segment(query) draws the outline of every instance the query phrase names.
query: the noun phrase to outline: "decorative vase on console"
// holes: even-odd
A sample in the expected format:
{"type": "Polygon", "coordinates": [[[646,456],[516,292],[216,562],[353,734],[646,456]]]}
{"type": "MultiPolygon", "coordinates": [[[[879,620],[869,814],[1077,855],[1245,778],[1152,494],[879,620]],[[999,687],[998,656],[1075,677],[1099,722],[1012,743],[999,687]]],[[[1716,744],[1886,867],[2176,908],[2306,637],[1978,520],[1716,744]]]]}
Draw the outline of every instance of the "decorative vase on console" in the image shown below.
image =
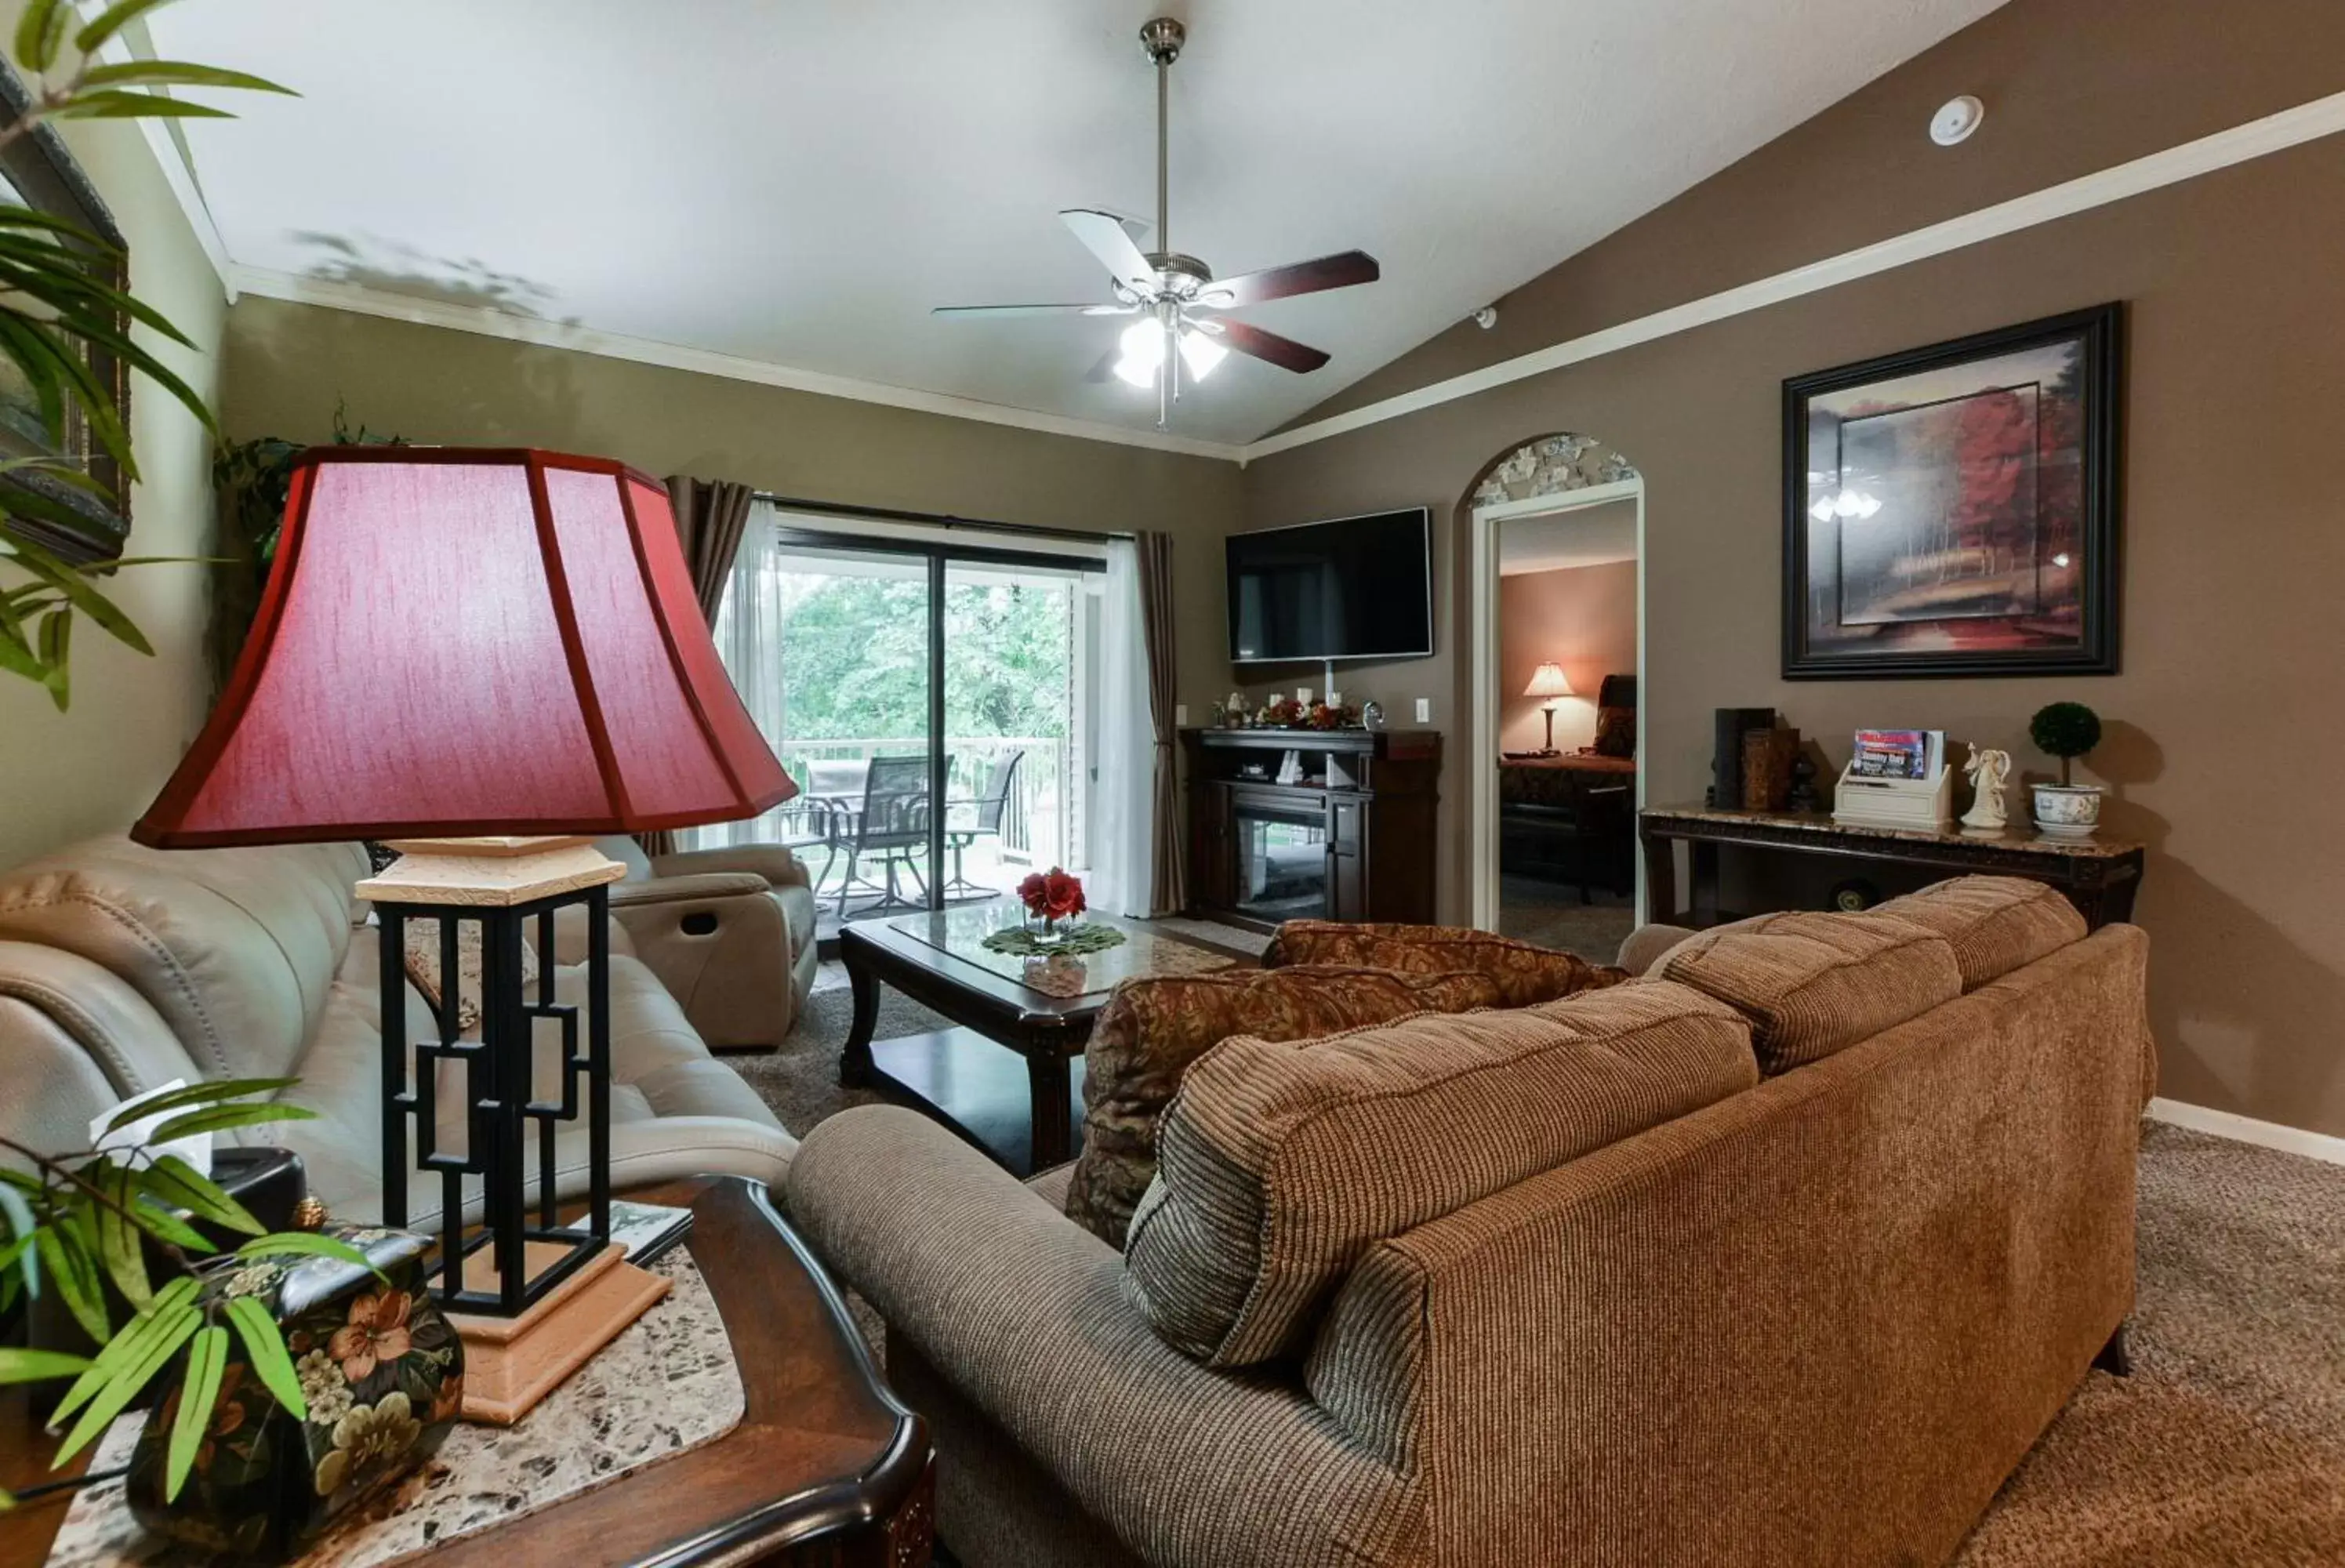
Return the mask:
{"type": "Polygon", "coordinates": [[[2096,829],[2105,790],[2099,785],[2071,784],[2071,759],[2088,754],[2101,739],[2102,724],[2095,712],[2080,703],[2054,703],[2038,711],[2031,720],[2030,737],[2040,749],[2059,759],[2060,783],[2031,785],[2036,827],[2043,837],[2078,842],[2091,838],[2096,829]]]}

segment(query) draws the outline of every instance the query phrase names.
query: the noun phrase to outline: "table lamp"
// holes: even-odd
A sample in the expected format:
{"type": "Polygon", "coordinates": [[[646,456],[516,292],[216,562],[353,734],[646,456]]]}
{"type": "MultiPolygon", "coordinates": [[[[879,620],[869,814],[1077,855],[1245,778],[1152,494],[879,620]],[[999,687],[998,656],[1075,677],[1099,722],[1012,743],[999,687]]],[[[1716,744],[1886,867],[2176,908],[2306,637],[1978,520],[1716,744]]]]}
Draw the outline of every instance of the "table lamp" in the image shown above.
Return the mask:
{"type": "Polygon", "coordinates": [[[1546,699],[1541,709],[1546,721],[1546,737],[1543,754],[1554,754],[1552,724],[1558,699],[1574,694],[1572,688],[1558,663],[1547,662],[1538,665],[1525,692],[1525,696],[1546,699]]]}
{"type": "Polygon", "coordinates": [[[138,843],[170,849],[377,838],[401,855],[357,889],[377,910],[381,945],[383,1224],[405,1225],[410,1158],[442,1180],[440,1259],[433,1287],[468,1342],[467,1414],[511,1421],[664,1293],[667,1281],[621,1262],[610,1241],[608,885],[624,875],[589,838],[756,816],[797,793],[727,680],[697,602],[664,487],[615,461],[532,450],[335,445],[297,458],[278,552],[254,624],[221,698],[187,756],[131,833],[138,843]],[[405,926],[411,918],[438,921],[442,965],[435,1039],[406,1039],[405,926]],[[589,934],[584,1008],[557,1001],[551,956],[555,910],[583,905],[589,934]],[[556,1212],[554,1135],[584,1112],[590,1162],[586,1216],[565,1227],[556,1212]],[[461,1155],[436,1147],[438,1067],[461,1063],[469,1132],[461,1155]],[[459,1037],[459,932],[480,927],[479,1040],[459,1037]],[[533,1035],[542,1019],[561,1032],[558,1084],[533,1085],[533,1035]],[[533,998],[523,972],[523,926],[534,921],[542,964],[533,998]],[[466,1177],[480,1178],[481,1225],[464,1226],[466,1177]],[[529,1201],[532,1123],[538,1191],[529,1201]]]}

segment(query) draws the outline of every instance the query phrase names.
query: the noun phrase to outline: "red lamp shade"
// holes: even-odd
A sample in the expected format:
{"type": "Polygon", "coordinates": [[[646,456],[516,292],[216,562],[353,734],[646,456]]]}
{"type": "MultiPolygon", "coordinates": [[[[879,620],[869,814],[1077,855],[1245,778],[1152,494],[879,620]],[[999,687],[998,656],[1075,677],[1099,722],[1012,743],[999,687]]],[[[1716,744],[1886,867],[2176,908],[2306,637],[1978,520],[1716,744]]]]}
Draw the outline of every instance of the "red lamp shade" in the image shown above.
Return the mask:
{"type": "Polygon", "coordinates": [[[649,831],[756,815],[797,793],[730,685],[695,596],[664,487],[615,461],[531,450],[346,446],[312,449],[296,460],[278,556],[255,622],[224,695],[192,748],[131,836],[161,848],[460,835],[570,835],[649,831]]]}

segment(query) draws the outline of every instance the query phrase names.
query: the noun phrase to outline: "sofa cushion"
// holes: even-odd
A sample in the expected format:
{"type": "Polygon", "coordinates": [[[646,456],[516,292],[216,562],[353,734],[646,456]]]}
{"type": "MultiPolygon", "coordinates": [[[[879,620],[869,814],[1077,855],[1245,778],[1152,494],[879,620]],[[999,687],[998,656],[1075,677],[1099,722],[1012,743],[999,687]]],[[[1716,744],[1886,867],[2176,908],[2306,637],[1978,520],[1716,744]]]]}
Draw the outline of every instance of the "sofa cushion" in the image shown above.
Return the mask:
{"type": "Polygon", "coordinates": [[[1825,1057],[1962,995],[1962,976],[1951,943],[1933,930],[1881,914],[1791,912],[1768,915],[1705,930],[1669,950],[1650,971],[1651,977],[1687,985],[1738,1009],[1751,1021],[1753,1044],[1761,1069],[1769,1076],[1825,1057]]]}
{"type": "Polygon", "coordinates": [[[1502,1007],[1528,1007],[1629,978],[1625,970],[1593,964],[1572,953],[1542,947],[1473,928],[1395,924],[1299,920],[1284,923],[1264,956],[1264,967],[1274,968],[1300,964],[1335,964],[1419,974],[1461,971],[1487,975],[1500,986],[1502,1007]]]}
{"type": "Polygon", "coordinates": [[[64,948],[111,971],[147,998],[208,1077],[277,1076],[289,1071],[326,1006],[335,972],[350,940],[354,884],[369,871],[365,851],[356,843],[188,851],[150,850],[118,835],[79,843],[0,877],[0,936],[64,948]]]}
{"type": "Polygon", "coordinates": [[[2063,894],[2050,885],[2025,878],[1973,875],[1952,879],[1879,905],[1873,911],[1936,931],[1952,945],[1965,993],[2039,959],[2086,936],[2085,918],[2063,894]]]}
{"type": "Polygon", "coordinates": [[[1300,1351],[1319,1311],[1356,1259],[1374,1245],[1556,1166],[1750,1087],[1758,1081],[1746,1021],[1733,1009],[1683,986],[1639,982],[1524,1009],[1418,1017],[1325,1037],[1281,1041],[1243,1036],[1222,1042],[1192,1067],[1160,1128],[1161,1170],[1132,1220],[1126,1263],[1151,1323],[1167,1341],[1213,1366],[1248,1365],[1300,1351]]]}
{"type": "Polygon", "coordinates": [[[1240,1033],[1283,1040],[1325,1035],[1428,1011],[1454,1013],[1499,1004],[1502,987],[1488,976],[1462,972],[1424,976],[1322,965],[1275,970],[1231,970],[1203,975],[1133,979],[1119,986],[1097,1017],[1086,1052],[1084,1147],[1067,1184],[1066,1214],[1120,1249],[1134,1207],[1155,1173],[1157,1121],[1192,1063],[1222,1040],[1240,1033]]]}

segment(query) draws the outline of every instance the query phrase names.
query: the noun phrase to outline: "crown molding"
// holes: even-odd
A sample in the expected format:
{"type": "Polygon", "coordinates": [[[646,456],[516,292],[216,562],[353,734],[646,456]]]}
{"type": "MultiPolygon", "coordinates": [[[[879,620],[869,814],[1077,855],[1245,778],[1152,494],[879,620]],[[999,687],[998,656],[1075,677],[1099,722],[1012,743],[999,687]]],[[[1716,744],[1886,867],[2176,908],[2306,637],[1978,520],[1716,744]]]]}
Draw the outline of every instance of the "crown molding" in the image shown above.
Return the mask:
{"type": "Polygon", "coordinates": [[[1056,435],[1234,462],[1242,456],[1238,446],[1081,420],[788,367],[782,364],[469,305],[457,304],[360,285],[238,265],[230,270],[230,288],[262,297],[674,369],[837,398],[1056,435]]]}
{"type": "Polygon", "coordinates": [[[2345,93],[2340,93],[2117,166],[1741,286],[1254,440],[1242,449],[1241,462],[1254,460],[1469,397],[1515,382],[2078,214],[2345,131],[2345,93]]]}

